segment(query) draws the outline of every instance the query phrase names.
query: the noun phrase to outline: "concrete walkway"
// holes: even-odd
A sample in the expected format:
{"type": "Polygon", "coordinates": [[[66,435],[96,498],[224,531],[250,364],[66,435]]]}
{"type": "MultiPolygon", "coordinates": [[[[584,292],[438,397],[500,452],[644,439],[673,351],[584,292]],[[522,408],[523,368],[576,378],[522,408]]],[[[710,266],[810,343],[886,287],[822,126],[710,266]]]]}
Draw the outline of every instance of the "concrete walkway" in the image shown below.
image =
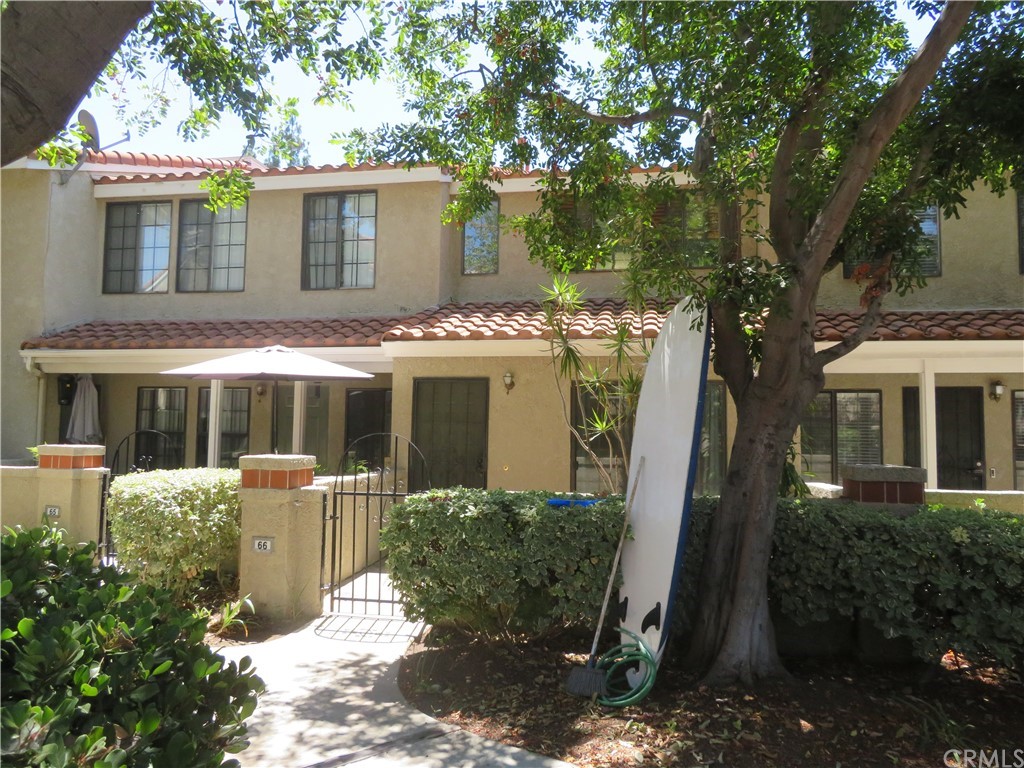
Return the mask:
{"type": "Polygon", "coordinates": [[[251,746],[238,756],[244,768],[330,768],[350,765],[367,768],[570,768],[569,764],[494,742],[436,721],[407,704],[397,687],[398,660],[422,627],[398,618],[324,616],[292,633],[261,643],[223,647],[217,651],[234,662],[249,655],[268,689],[249,722],[251,746]]]}

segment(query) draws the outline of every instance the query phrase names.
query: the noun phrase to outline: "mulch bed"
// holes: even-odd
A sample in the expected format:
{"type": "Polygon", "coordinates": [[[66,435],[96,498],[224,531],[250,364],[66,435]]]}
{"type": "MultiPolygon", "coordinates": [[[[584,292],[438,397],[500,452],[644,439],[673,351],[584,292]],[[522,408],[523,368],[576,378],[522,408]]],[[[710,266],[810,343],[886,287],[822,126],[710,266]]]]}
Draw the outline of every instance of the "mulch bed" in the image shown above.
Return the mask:
{"type": "Polygon", "coordinates": [[[1015,749],[1024,750],[1024,685],[1005,670],[970,669],[948,656],[942,667],[928,670],[915,666],[869,667],[838,661],[790,661],[791,680],[760,684],[752,689],[710,689],[684,673],[663,666],[653,692],[642,703],[622,709],[608,709],[566,693],[563,686],[571,668],[585,664],[589,639],[579,636],[541,643],[490,645],[457,637],[428,638],[411,648],[402,661],[399,682],[404,695],[416,707],[442,721],[493,739],[586,767],[726,765],[734,768],[823,766],[902,766],[932,768],[943,766],[947,749],[1002,750],[1012,766],[1015,749]]]}

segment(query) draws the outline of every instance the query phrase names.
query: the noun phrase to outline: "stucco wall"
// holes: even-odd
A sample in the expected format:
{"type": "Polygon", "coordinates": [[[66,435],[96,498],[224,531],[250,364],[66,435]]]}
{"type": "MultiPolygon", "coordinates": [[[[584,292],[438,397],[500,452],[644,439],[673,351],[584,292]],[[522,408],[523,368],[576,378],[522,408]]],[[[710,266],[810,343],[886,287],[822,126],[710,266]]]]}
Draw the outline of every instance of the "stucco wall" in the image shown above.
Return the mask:
{"type": "MultiPolygon", "coordinates": [[[[941,276],[927,279],[927,286],[903,297],[892,294],[885,299],[886,309],[989,308],[1024,306],[1024,275],[1020,274],[1017,229],[1016,199],[1013,191],[1000,198],[984,186],[978,185],[977,189],[964,192],[967,203],[959,218],[940,219],[941,276]]],[[[819,295],[819,305],[823,307],[857,307],[862,287],[848,279],[843,279],[841,266],[824,278],[819,295]]]]}
{"type": "Polygon", "coordinates": [[[35,377],[25,367],[19,355],[21,341],[42,331],[44,314],[44,270],[47,242],[47,220],[39,213],[47,210],[50,187],[48,174],[9,169],[0,172],[0,192],[3,202],[0,220],[0,301],[3,308],[3,320],[0,324],[0,413],[0,457],[4,463],[28,462],[31,458],[25,448],[36,443],[37,386],[35,377]]]}
{"type": "MultiPolygon", "coordinates": [[[[104,202],[97,203],[98,230],[91,251],[93,279],[86,283],[97,301],[97,317],[105,319],[299,317],[357,314],[396,314],[437,304],[441,293],[441,246],[447,243],[439,223],[447,186],[432,181],[351,188],[355,191],[377,191],[375,287],[321,290],[301,290],[301,278],[304,196],[331,188],[253,192],[247,210],[245,290],[239,292],[175,292],[180,201],[198,198],[194,195],[159,198],[173,201],[171,244],[171,291],[160,294],[102,294],[103,232],[104,202]]],[[[134,199],[127,190],[123,200],[134,199]]]]}
{"type": "Polygon", "coordinates": [[[412,411],[413,383],[416,378],[489,378],[488,450],[488,487],[515,490],[537,489],[568,490],[570,485],[569,436],[549,361],[543,358],[517,358],[504,359],[486,358],[401,358],[395,361],[394,380],[393,431],[412,438],[412,411]],[[514,374],[516,387],[506,394],[501,378],[507,370],[514,374]]]}

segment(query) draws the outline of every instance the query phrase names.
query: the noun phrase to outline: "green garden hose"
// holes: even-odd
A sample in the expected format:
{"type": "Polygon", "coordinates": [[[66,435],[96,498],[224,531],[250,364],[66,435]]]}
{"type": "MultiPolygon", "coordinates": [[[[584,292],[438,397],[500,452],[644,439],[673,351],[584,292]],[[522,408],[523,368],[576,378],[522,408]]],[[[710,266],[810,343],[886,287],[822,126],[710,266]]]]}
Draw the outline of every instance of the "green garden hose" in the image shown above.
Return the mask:
{"type": "Polygon", "coordinates": [[[601,705],[612,707],[624,707],[637,703],[647,696],[654,684],[657,671],[657,663],[653,655],[640,638],[627,630],[618,630],[632,638],[634,642],[620,644],[604,654],[597,661],[595,665],[606,673],[606,691],[597,699],[601,705]],[[643,676],[639,684],[633,687],[627,678],[629,671],[643,676]]]}

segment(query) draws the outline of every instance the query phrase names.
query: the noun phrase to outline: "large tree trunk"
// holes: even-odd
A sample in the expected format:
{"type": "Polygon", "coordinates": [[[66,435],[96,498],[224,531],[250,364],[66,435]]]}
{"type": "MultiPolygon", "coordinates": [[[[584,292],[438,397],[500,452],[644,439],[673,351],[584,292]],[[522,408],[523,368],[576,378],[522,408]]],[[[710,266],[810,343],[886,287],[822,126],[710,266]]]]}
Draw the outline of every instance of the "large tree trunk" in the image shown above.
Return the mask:
{"type": "Polygon", "coordinates": [[[2,109],[0,113],[0,165],[4,165],[30,153],[55,136],[67,123],[73,111],[87,93],[128,34],[152,9],[152,2],[10,2],[2,14],[0,50],[2,61],[2,109]]]}
{"type": "Polygon", "coordinates": [[[767,597],[767,577],[778,498],[778,485],[791,439],[813,387],[793,387],[801,392],[796,396],[754,381],[739,406],[736,436],[718,510],[713,519],[701,577],[699,608],[689,651],[689,664],[705,672],[705,680],[711,684],[747,682],[786,674],[777,653],[767,597]]]}

